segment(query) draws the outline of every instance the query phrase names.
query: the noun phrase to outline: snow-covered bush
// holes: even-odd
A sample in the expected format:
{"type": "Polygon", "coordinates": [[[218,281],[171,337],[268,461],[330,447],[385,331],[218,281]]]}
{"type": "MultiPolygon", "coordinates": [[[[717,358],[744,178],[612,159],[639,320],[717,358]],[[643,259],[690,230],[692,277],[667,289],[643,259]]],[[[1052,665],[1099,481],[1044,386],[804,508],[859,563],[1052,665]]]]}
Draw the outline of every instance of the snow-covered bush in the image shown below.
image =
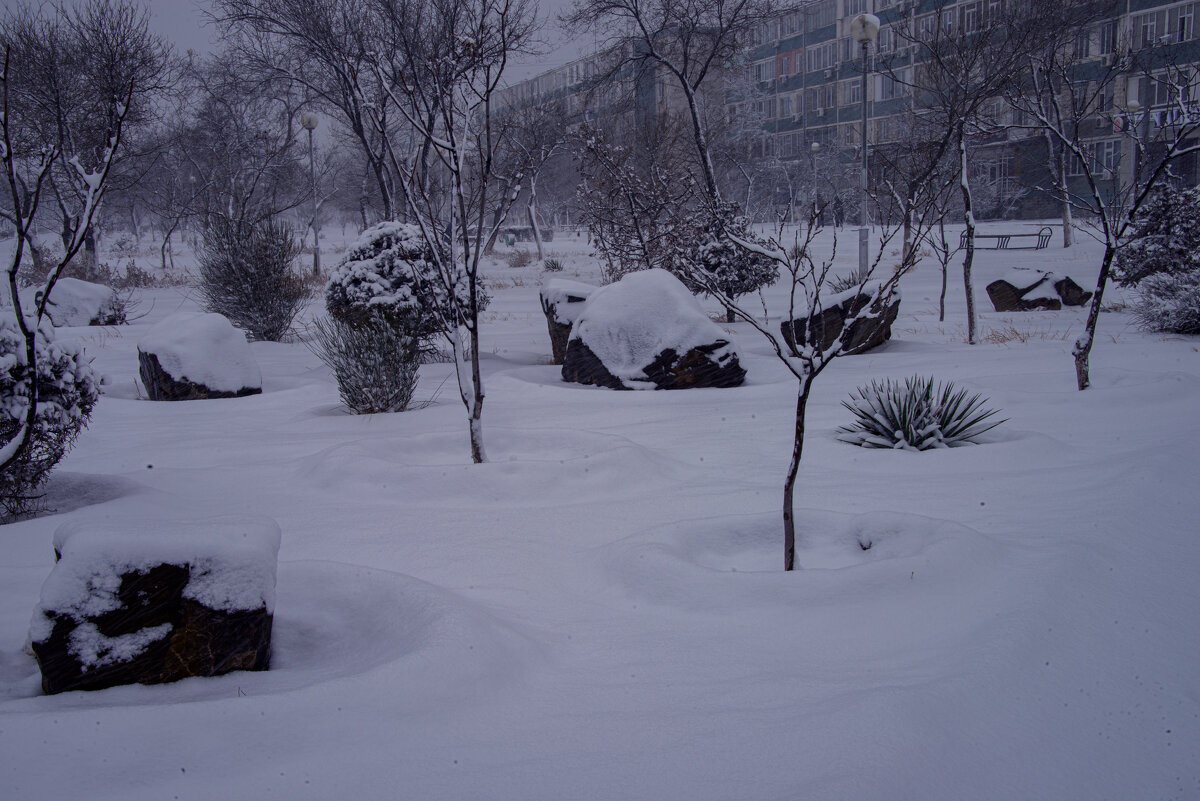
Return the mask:
{"type": "Polygon", "coordinates": [[[958,446],[971,443],[980,435],[999,425],[1005,420],[990,421],[998,412],[983,405],[988,401],[977,394],[970,395],[950,382],[935,387],[933,378],[914,376],[901,383],[890,380],[872,382],[870,386],[859,387],[849,400],[841,404],[855,415],[854,424],[838,428],[838,439],[868,448],[902,449],[915,451],[958,446]]]}
{"type": "Polygon", "coordinates": [[[1200,268],[1183,273],[1173,275],[1161,273],[1148,276],[1138,284],[1137,296],[1131,308],[1132,312],[1140,327],[1148,331],[1152,331],[1194,335],[1200,334],[1200,268]]]}
{"type": "MultiPolygon", "coordinates": [[[[37,412],[27,448],[19,458],[0,474],[0,503],[5,517],[11,517],[31,510],[36,504],[39,489],[53,469],[68,451],[87,422],[99,395],[100,379],[80,349],[62,346],[54,341],[53,328],[47,323],[42,326],[36,337],[37,393],[38,397],[37,412]]],[[[11,315],[0,316],[0,446],[9,443],[18,433],[28,405],[31,386],[31,371],[25,361],[24,340],[11,315]]]]}
{"type": "MultiPolygon", "coordinates": [[[[732,205],[707,227],[695,253],[695,265],[703,278],[703,283],[697,283],[689,268],[682,270],[680,277],[692,292],[707,291],[711,288],[730,301],[774,283],[779,277],[779,266],[775,260],[737,244],[732,237],[744,240],[753,240],[747,220],[736,214],[732,205]]],[[[726,319],[733,323],[733,316],[731,311],[726,319]]]]}
{"type": "Polygon", "coordinates": [[[1183,189],[1172,186],[1165,186],[1148,199],[1139,211],[1125,242],[1118,253],[1115,276],[1123,286],[1136,285],[1149,276],[1159,274],[1176,275],[1200,271],[1200,188],[1183,189]]]}
{"type": "Polygon", "coordinates": [[[365,414],[403,411],[409,404],[418,380],[419,352],[418,342],[383,316],[374,316],[351,323],[332,316],[327,320],[317,320],[314,325],[313,351],[334,373],[343,403],[355,414],[365,414]]]}
{"type": "Polygon", "coordinates": [[[279,341],[290,329],[294,319],[312,292],[302,278],[293,271],[292,266],[299,252],[298,243],[286,226],[272,221],[250,224],[214,217],[205,233],[199,260],[202,304],[206,311],[221,314],[256,340],[279,341]]]}

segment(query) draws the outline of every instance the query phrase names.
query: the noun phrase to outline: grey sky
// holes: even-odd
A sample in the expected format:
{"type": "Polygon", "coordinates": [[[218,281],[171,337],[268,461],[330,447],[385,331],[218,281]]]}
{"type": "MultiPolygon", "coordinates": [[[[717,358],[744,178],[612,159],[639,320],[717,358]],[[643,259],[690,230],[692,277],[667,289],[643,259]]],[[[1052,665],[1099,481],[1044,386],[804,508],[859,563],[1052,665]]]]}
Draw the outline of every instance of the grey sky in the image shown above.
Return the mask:
{"type": "MultiPolygon", "coordinates": [[[[204,0],[143,0],[150,10],[152,28],[174,45],[178,53],[183,54],[188,48],[204,53],[216,48],[216,30],[207,23],[203,12],[210,4],[204,0]]],[[[592,49],[591,37],[564,43],[566,37],[556,23],[557,14],[569,7],[572,0],[539,0],[539,15],[545,22],[541,37],[547,44],[547,52],[541,55],[521,57],[511,64],[508,74],[509,81],[518,81],[547,71],[584,55],[592,49]]]]}

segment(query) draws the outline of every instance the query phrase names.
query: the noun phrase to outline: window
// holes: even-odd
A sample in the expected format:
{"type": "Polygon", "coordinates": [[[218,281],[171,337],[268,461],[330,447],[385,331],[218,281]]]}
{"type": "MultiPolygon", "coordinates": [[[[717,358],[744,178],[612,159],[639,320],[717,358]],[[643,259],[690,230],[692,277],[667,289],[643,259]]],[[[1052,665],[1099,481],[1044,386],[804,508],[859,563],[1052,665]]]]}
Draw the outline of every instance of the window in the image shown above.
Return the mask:
{"type": "Polygon", "coordinates": [[[890,75],[880,75],[878,82],[879,87],[878,100],[883,101],[890,100],[908,95],[908,69],[897,71],[894,78],[890,75]]]}
{"type": "Polygon", "coordinates": [[[833,25],[836,22],[837,16],[836,0],[821,0],[821,2],[814,3],[811,11],[810,30],[815,30],[833,25]]]}
{"type": "Polygon", "coordinates": [[[760,83],[765,83],[774,80],[775,76],[775,64],[774,59],[756,62],[752,67],[752,79],[760,83]]]}
{"type": "Polygon", "coordinates": [[[962,32],[967,33],[973,32],[978,28],[980,5],[979,3],[970,3],[962,6],[962,32]]]}
{"type": "Polygon", "coordinates": [[[1140,15],[1134,19],[1134,30],[1138,38],[1138,46],[1142,48],[1153,46],[1157,41],[1160,29],[1162,25],[1160,21],[1165,15],[1161,10],[1140,15]]]}
{"type": "Polygon", "coordinates": [[[844,105],[861,104],[862,97],[860,80],[855,79],[842,82],[842,97],[844,105]]]}
{"type": "Polygon", "coordinates": [[[813,111],[832,109],[836,107],[836,85],[832,83],[814,87],[808,89],[807,100],[807,108],[813,111]]]}
{"type": "Polygon", "coordinates": [[[832,68],[835,64],[835,54],[836,42],[829,42],[823,44],[810,47],[807,49],[808,71],[811,72],[832,68]]]}
{"type": "Polygon", "coordinates": [[[865,13],[869,11],[867,0],[845,0],[845,16],[850,17],[857,16],[858,14],[865,13]]]}
{"type": "Polygon", "coordinates": [[[1117,37],[1117,26],[1116,22],[1110,22],[1100,26],[1099,30],[1098,47],[1099,54],[1104,55],[1114,53],[1116,49],[1117,37]]]}
{"type": "Polygon", "coordinates": [[[1073,56],[1076,60],[1082,60],[1090,57],[1091,49],[1091,35],[1090,31],[1084,30],[1077,32],[1074,39],[1073,56]]]}

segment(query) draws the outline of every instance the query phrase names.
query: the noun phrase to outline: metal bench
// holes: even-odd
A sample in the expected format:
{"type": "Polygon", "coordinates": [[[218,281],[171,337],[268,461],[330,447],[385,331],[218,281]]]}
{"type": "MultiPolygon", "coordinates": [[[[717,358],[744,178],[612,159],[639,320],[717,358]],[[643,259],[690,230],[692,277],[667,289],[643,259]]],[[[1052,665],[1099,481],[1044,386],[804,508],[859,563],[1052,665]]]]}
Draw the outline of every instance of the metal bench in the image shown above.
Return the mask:
{"type": "MultiPolygon", "coordinates": [[[[994,249],[1001,250],[1030,249],[1039,250],[1048,247],[1053,231],[1049,226],[1044,226],[1036,233],[1015,233],[1001,234],[975,233],[975,245],[977,249],[994,249]],[[1021,244],[1013,244],[1014,239],[1021,244]],[[991,244],[983,244],[989,240],[991,244]]],[[[968,232],[964,231],[960,237],[960,247],[966,248],[968,232]]]]}

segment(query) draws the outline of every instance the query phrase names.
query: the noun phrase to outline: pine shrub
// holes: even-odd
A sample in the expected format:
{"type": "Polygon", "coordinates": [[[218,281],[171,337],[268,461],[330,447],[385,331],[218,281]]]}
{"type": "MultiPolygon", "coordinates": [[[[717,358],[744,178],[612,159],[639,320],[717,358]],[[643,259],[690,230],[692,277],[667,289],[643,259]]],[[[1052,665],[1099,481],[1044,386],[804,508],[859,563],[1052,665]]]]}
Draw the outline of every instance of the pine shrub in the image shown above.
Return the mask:
{"type": "Polygon", "coordinates": [[[334,317],[319,319],[314,323],[314,338],[310,346],[319,358],[333,371],[343,403],[355,414],[402,412],[410,402],[417,383],[420,358],[417,340],[397,328],[394,322],[381,315],[375,315],[352,322],[334,317]]]}
{"type": "Polygon", "coordinates": [[[957,389],[952,382],[935,386],[933,378],[913,376],[902,383],[888,379],[882,382],[874,381],[869,386],[859,387],[849,400],[842,403],[855,417],[853,424],[838,429],[838,439],[868,448],[887,448],[919,451],[937,448],[955,447],[971,443],[979,436],[1005,421],[992,419],[998,411],[986,408],[986,400],[978,394],[969,395],[966,390],[957,389]]]}
{"type": "Polygon", "coordinates": [[[1125,242],[1118,253],[1114,274],[1123,286],[1137,285],[1149,276],[1161,274],[1176,275],[1200,272],[1200,188],[1182,189],[1168,185],[1153,194],[1141,208],[1125,242]]]}
{"type": "Polygon", "coordinates": [[[1200,335],[1200,269],[1184,273],[1173,275],[1162,273],[1152,275],[1142,280],[1138,286],[1136,298],[1130,309],[1142,330],[1190,335],[1200,335]]]}
{"type": "Polygon", "coordinates": [[[206,311],[222,314],[255,340],[278,341],[291,329],[292,323],[311,293],[303,278],[294,272],[293,264],[299,253],[299,244],[285,225],[271,221],[252,224],[214,217],[205,232],[199,260],[201,301],[206,311]]]}
{"type": "MultiPolygon", "coordinates": [[[[40,489],[51,471],[67,453],[88,421],[99,396],[100,379],[80,349],[62,346],[54,341],[53,327],[45,323],[35,338],[38,406],[28,446],[19,458],[0,473],[0,506],[5,520],[36,509],[40,489]]],[[[0,321],[0,415],[0,447],[10,442],[18,433],[28,405],[33,371],[24,362],[25,343],[15,321],[5,315],[0,321]]]]}

